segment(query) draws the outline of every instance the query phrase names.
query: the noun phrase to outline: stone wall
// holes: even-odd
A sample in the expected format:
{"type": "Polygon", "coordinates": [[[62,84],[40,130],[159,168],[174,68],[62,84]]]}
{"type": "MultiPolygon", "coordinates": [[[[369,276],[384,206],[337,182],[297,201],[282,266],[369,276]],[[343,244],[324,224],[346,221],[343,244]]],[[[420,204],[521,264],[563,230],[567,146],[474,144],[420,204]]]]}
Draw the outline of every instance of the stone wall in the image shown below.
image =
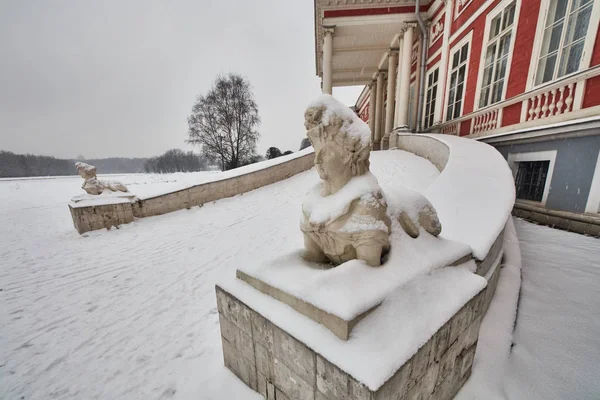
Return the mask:
{"type": "Polygon", "coordinates": [[[247,192],[288,178],[313,167],[314,163],[314,152],[265,168],[256,170],[240,175],[212,182],[201,184],[185,189],[145,199],[138,200],[134,203],[130,203],[99,205],[84,207],[70,207],[74,225],[80,234],[88,231],[117,226],[131,222],[136,218],[140,218],[163,214],[204,204],[213,201],[247,192]]]}
{"type": "Polygon", "coordinates": [[[114,204],[96,205],[80,207],[69,205],[70,211],[74,225],[77,231],[82,234],[88,231],[96,230],[105,228],[107,229],[131,222],[134,220],[131,203],[127,200],[120,203],[114,204]]]}
{"type": "Polygon", "coordinates": [[[213,182],[206,183],[163,195],[136,201],[133,207],[134,216],[138,218],[158,215],[203,204],[224,198],[235,196],[288,178],[313,167],[314,163],[314,152],[304,156],[295,158],[289,161],[245,174],[213,182]]]}
{"type": "Polygon", "coordinates": [[[469,301],[426,342],[409,361],[404,364],[392,377],[377,390],[373,391],[249,307],[234,296],[217,286],[216,291],[225,365],[248,386],[269,400],[364,400],[395,399],[451,399],[469,377],[476,349],[481,321],[488,308],[496,288],[500,269],[498,264],[490,275],[487,287],[469,301]]]}
{"type": "Polygon", "coordinates": [[[576,213],[554,210],[549,209],[541,206],[519,202],[517,201],[514,206],[512,214],[518,217],[543,225],[549,226],[555,228],[592,236],[600,237],[600,216],[586,213],[576,213]]]}

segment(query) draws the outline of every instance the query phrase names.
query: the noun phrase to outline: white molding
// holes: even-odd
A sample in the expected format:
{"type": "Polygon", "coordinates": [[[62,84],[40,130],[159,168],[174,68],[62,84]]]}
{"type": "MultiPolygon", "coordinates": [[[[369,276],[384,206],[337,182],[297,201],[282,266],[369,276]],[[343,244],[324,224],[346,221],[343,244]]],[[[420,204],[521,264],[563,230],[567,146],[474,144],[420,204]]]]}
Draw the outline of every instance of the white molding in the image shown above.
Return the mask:
{"type": "Polygon", "coordinates": [[[446,120],[447,116],[446,114],[449,101],[450,81],[452,69],[451,66],[451,61],[455,53],[461,49],[468,41],[469,45],[466,63],[464,86],[462,95],[460,115],[463,116],[464,104],[465,99],[469,73],[470,60],[472,52],[472,45],[473,31],[470,31],[469,33],[452,47],[448,53],[449,55],[447,64],[446,81],[444,92],[444,99],[439,120],[441,122],[451,122],[446,120]]]}
{"type": "Polygon", "coordinates": [[[479,7],[464,24],[462,24],[460,28],[450,36],[449,43],[451,43],[458,37],[467,29],[473,29],[472,25],[475,21],[480,15],[487,11],[487,9],[494,3],[491,1],[486,1],[485,4],[479,7]]]}
{"type": "Polygon", "coordinates": [[[430,6],[427,12],[427,18],[431,18],[434,13],[438,10],[440,6],[444,7],[444,3],[448,0],[435,0],[430,6]]]}
{"type": "Polygon", "coordinates": [[[541,204],[545,207],[547,200],[551,184],[557,151],[558,150],[553,150],[549,151],[530,152],[520,153],[509,153],[507,160],[509,166],[513,173],[513,177],[515,180],[518,169],[519,162],[534,161],[549,161],[549,165],[541,204]]]}
{"type": "Polygon", "coordinates": [[[600,213],[600,150],[599,152],[591,185],[585,210],[586,213],[600,213]]]}
{"type": "MultiPolygon", "coordinates": [[[[538,64],[539,61],[545,26],[550,5],[553,0],[541,0],[536,32],[532,49],[531,57],[526,84],[526,91],[530,90],[536,87],[535,83],[538,64]]],[[[592,1],[592,7],[588,29],[586,36],[581,62],[578,71],[559,77],[561,78],[578,73],[590,67],[591,59],[599,26],[600,22],[600,2],[597,0],[592,1]]],[[[547,82],[536,86],[540,86],[549,83],[547,82]]],[[[557,69],[558,67],[558,59],[557,61],[557,69]]],[[[581,103],[581,98],[578,102],[581,103]]]]}
{"type": "Polygon", "coordinates": [[[326,26],[330,25],[341,26],[350,26],[375,24],[391,24],[396,23],[400,24],[413,21],[416,18],[411,14],[382,14],[380,15],[364,15],[341,17],[333,17],[323,18],[322,25],[326,26]]]}
{"type": "Polygon", "coordinates": [[[432,61],[442,53],[442,47],[441,47],[434,52],[436,53],[434,53],[428,57],[427,64],[431,63],[432,61]]]}
{"type": "Polygon", "coordinates": [[[522,0],[503,0],[487,14],[484,32],[482,48],[480,54],[480,59],[478,67],[478,74],[474,102],[474,110],[480,109],[480,99],[483,77],[483,72],[485,68],[485,58],[489,41],[489,35],[491,27],[491,21],[499,14],[503,12],[505,8],[515,1],[515,14],[513,23],[513,27],[511,35],[510,49],[507,62],[506,72],[501,101],[505,100],[507,91],[515,46],[515,43],[518,32],[519,18],[522,0]]]}
{"type": "Polygon", "coordinates": [[[431,23],[428,28],[429,32],[429,38],[428,49],[439,40],[443,40],[444,33],[446,25],[446,20],[445,16],[446,14],[446,10],[442,10],[431,23]],[[437,36],[434,38],[433,34],[437,32],[437,36]],[[441,19],[444,18],[444,20],[441,19]]]}
{"type": "Polygon", "coordinates": [[[456,20],[466,9],[470,4],[473,1],[471,0],[457,0],[455,4],[454,11],[454,16],[453,20],[456,20]],[[461,1],[468,4],[466,4],[459,12],[458,8],[461,1]]]}

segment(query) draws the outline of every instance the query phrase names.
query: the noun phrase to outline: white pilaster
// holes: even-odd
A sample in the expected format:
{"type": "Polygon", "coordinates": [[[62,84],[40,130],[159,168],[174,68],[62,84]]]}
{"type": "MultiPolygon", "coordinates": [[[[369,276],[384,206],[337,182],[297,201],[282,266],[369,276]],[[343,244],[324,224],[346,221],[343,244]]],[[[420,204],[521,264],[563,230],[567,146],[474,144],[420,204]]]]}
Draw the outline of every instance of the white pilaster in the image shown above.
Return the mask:
{"type": "Polygon", "coordinates": [[[373,143],[373,150],[380,150],[381,139],[382,135],[382,126],[384,95],[384,71],[377,72],[376,98],[375,113],[375,137],[373,143]]]}
{"type": "Polygon", "coordinates": [[[408,130],[408,109],[410,85],[411,65],[411,58],[414,33],[416,27],[416,23],[407,23],[405,29],[402,53],[401,81],[400,86],[398,118],[396,129],[404,130],[408,130]]]}
{"type": "Polygon", "coordinates": [[[323,32],[324,37],[323,38],[322,81],[322,89],[323,93],[328,94],[332,94],[332,67],[333,45],[333,39],[334,27],[324,27],[323,32]]]}
{"type": "Polygon", "coordinates": [[[394,128],[398,126],[399,113],[399,109],[400,101],[399,102],[400,95],[402,75],[403,55],[403,45],[404,41],[403,36],[403,32],[400,33],[399,40],[399,61],[397,70],[396,85],[396,90],[395,99],[396,99],[394,115],[394,128]]]}
{"type": "Polygon", "coordinates": [[[396,67],[398,60],[398,51],[394,49],[389,52],[388,59],[387,102],[385,118],[385,128],[382,146],[383,149],[389,149],[389,136],[394,127],[395,96],[396,84],[396,67]]]}
{"type": "Polygon", "coordinates": [[[370,89],[369,100],[370,98],[369,107],[369,125],[371,133],[371,143],[374,143],[375,139],[375,125],[376,103],[376,82],[374,81],[369,85],[370,89]]]}

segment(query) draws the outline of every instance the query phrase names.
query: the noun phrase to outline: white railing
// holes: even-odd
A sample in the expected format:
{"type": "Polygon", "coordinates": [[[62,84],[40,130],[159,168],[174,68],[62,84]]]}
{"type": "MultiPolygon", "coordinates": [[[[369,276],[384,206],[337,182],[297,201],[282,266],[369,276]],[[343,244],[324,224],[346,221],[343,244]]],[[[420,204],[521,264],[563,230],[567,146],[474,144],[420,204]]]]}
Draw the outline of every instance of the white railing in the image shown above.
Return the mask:
{"type": "Polygon", "coordinates": [[[456,135],[458,136],[460,132],[460,122],[455,122],[457,123],[449,123],[442,126],[440,128],[441,133],[451,135],[456,135]]]}
{"type": "Polygon", "coordinates": [[[525,113],[520,122],[527,121],[541,119],[573,111],[574,94],[579,82],[570,82],[572,83],[551,88],[541,93],[536,94],[523,102],[525,109],[525,113]]]}
{"type": "Polygon", "coordinates": [[[522,104],[520,123],[526,123],[570,113],[580,108],[583,97],[583,89],[586,80],[600,75],[600,64],[584,71],[557,80],[492,105],[482,108],[460,117],[434,126],[428,131],[437,131],[442,133],[457,134],[461,122],[472,120],[470,134],[476,136],[480,136],[485,133],[489,133],[501,127],[502,113],[503,109],[518,103],[522,104]]]}
{"type": "Polygon", "coordinates": [[[498,124],[498,117],[500,109],[492,109],[492,110],[477,116],[473,119],[471,133],[474,134],[486,132],[497,128],[498,124]]]}

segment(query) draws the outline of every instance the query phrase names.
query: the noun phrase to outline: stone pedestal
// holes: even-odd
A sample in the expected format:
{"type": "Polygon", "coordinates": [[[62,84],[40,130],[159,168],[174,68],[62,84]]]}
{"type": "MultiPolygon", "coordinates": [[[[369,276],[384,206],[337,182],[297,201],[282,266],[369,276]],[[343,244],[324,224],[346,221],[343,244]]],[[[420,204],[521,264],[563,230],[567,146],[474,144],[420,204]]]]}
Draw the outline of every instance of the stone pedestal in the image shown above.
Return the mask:
{"type": "MultiPolygon", "coordinates": [[[[390,378],[378,388],[370,388],[300,340],[281,328],[222,287],[217,286],[216,291],[225,365],[248,386],[270,400],[290,399],[331,400],[418,399],[451,399],[469,377],[475,353],[481,320],[492,298],[500,268],[496,268],[486,288],[470,300],[426,341],[410,359],[397,368],[390,378]]],[[[364,360],[366,364],[374,360],[364,360]]]]}
{"type": "Polygon", "coordinates": [[[75,203],[69,205],[69,209],[72,217],[73,223],[78,233],[82,234],[89,231],[106,228],[108,229],[132,222],[134,218],[131,201],[127,198],[113,201],[108,204],[90,204],[82,205],[75,203]]]}

